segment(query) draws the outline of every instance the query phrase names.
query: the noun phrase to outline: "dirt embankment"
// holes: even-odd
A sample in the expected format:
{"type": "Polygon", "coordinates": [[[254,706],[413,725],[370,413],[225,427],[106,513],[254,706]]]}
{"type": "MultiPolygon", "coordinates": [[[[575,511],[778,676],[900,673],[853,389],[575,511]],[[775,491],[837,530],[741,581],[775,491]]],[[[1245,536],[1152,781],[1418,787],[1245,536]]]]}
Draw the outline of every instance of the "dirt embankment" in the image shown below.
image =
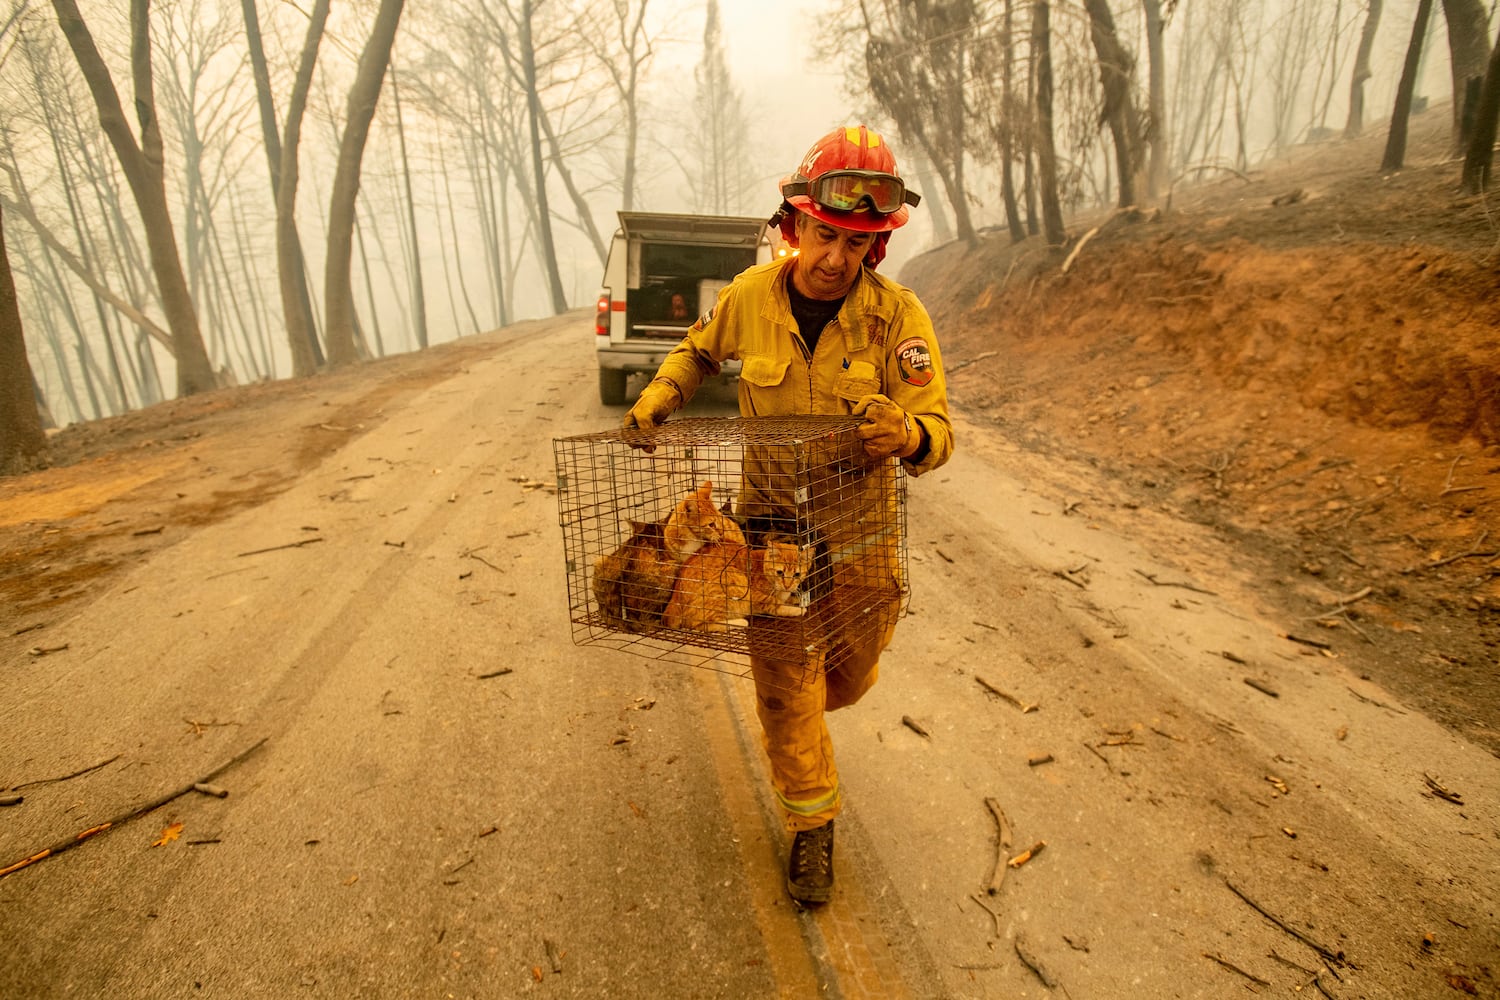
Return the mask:
{"type": "Polygon", "coordinates": [[[999,427],[1037,461],[1056,454],[1082,458],[1106,473],[1091,515],[1127,518],[1134,507],[1155,504],[1220,529],[1226,560],[1252,561],[1289,620],[1360,656],[1375,679],[1500,754],[1500,476],[1500,210],[1455,192],[1456,165],[1443,160],[1443,132],[1428,123],[1407,171],[1386,180],[1375,172],[1378,154],[1370,138],[1304,153],[1245,178],[1230,177],[1178,195],[1168,211],[1078,221],[1061,251],[989,233],[977,248],[946,247],[910,262],[902,275],[935,314],[956,405],[999,427]],[[1064,272],[1067,256],[1098,225],[1064,272]]]}

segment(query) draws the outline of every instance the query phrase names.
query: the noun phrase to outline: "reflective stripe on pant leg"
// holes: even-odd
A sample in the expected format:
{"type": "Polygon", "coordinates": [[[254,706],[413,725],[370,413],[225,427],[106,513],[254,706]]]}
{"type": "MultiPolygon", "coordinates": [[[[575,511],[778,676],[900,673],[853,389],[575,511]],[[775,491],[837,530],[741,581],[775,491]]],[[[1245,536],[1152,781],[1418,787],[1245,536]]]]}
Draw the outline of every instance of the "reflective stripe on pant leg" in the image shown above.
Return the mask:
{"type": "Polygon", "coordinates": [[[841,805],[832,742],[822,718],[826,693],[821,664],[779,662],[752,655],[751,664],[757,690],[756,704],[776,796],[783,809],[787,830],[797,831],[818,826],[837,815],[841,805]]]}

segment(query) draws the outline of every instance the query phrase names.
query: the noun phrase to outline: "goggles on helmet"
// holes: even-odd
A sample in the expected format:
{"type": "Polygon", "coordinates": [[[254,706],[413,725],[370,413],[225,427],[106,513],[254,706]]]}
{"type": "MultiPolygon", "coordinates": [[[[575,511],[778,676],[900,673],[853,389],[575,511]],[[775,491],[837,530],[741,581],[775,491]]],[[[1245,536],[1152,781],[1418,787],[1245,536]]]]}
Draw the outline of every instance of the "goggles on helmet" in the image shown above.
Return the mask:
{"type": "Polygon", "coordinates": [[[799,178],[785,185],[781,191],[786,199],[803,194],[825,209],[843,212],[859,211],[865,205],[882,215],[892,214],[906,204],[914,206],[920,202],[920,195],[908,190],[900,178],[885,172],[852,169],[829,170],[812,179],[799,178]]]}

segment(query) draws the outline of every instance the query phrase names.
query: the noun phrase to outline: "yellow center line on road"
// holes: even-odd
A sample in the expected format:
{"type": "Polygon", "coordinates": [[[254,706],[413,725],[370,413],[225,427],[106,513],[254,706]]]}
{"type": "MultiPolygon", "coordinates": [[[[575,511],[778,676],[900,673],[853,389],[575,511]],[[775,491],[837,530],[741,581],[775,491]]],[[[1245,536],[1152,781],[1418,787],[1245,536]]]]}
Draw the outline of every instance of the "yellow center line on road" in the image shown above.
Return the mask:
{"type": "Polygon", "coordinates": [[[780,817],[771,797],[769,778],[753,703],[754,686],[745,680],[709,670],[694,670],[693,676],[703,709],[709,743],[726,810],[735,832],[757,924],[764,942],[779,995],[788,998],[813,996],[902,1000],[911,997],[885,939],[878,918],[845,856],[835,851],[836,888],[832,902],[803,910],[785,892],[785,835],[776,835],[780,817]]]}

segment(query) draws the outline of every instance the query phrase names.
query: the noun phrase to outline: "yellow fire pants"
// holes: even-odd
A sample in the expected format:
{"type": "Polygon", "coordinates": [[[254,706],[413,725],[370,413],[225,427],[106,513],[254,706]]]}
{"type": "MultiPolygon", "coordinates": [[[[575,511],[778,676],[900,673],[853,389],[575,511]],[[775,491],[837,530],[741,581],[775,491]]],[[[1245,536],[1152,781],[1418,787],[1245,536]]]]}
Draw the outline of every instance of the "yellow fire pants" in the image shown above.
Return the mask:
{"type": "Polygon", "coordinates": [[[825,652],[817,652],[793,661],[771,658],[751,652],[751,666],[757,694],[757,712],[770,765],[773,786],[784,815],[787,830],[793,832],[817,827],[835,817],[841,809],[840,789],[832,744],[823,714],[856,703],[877,681],[879,656],[893,638],[895,623],[894,604],[884,626],[866,631],[864,635],[838,641],[825,652]]]}

